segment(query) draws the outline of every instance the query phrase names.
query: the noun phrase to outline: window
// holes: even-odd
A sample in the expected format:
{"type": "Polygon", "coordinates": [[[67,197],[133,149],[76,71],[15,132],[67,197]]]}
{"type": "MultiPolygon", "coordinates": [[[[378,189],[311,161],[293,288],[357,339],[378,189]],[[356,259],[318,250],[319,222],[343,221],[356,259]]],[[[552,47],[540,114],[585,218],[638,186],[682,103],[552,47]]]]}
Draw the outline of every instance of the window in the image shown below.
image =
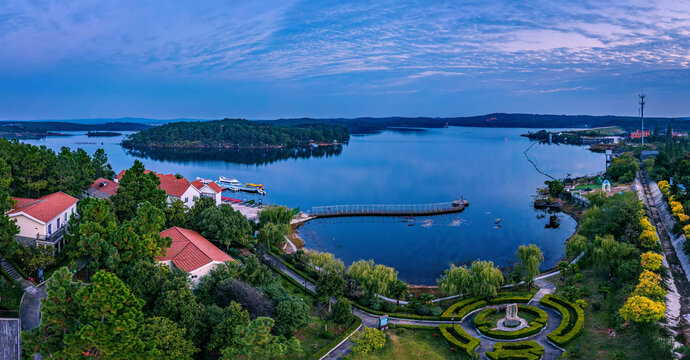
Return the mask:
{"type": "Polygon", "coordinates": [[[66,211],[64,219],[65,220],[65,224],[68,220],[68,214],[66,211]]]}
{"type": "Polygon", "coordinates": [[[48,228],[47,235],[51,235],[52,233],[52,224],[48,224],[48,228]]]}
{"type": "Polygon", "coordinates": [[[191,278],[193,279],[195,279],[199,276],[195,275],[192,275],[191,278]]]}
{"type": "Polygon", "coordinates": [[[57,224],[56,228],[59,229],[60,227],[60,219],[58,216],[57,220],[57,224]]]}
{"type": "Polygon", "coordinates": [[[188,197],[185,197],[184,200],[185,203],[188,202],[188,197]]]}

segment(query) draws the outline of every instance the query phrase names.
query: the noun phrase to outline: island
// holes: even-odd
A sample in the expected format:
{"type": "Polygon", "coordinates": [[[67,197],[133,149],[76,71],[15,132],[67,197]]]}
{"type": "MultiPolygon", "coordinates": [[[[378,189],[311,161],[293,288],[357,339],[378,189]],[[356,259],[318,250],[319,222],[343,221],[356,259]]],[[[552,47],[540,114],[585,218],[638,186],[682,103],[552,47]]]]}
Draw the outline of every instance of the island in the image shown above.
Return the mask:
{"type": "Polygon", "coordinates": [[[119,136],[122,134],[117,132],[99,131],[90,131],[86,133],[88,137],[114,137],[119,136]]]}
{"type": "Polygon", "coordinates": [[[276,124],[268,122],[251,121],[243,119],[222,119],[224,120],[205,121],[177,122],[163,125],[132,134],[122,141],[122,146],[129,149],[156,148],[198,149],[223,148],[252,148],[256,149],[335,146],[348,141],[351,133],[345,126],[323,123],[276,124]]]}

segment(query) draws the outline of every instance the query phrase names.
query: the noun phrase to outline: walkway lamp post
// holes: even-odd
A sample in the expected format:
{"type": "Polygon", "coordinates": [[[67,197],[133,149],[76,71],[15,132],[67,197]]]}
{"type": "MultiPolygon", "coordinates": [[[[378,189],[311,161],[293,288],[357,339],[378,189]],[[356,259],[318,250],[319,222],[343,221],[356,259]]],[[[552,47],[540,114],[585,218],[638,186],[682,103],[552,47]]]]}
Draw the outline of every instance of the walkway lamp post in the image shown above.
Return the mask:
{"type": "Polygon", "coordinates": [[[452,322],[452,327],[454,327],[454,322],[455,314],[452,314],[451,318],[452,322]]]}

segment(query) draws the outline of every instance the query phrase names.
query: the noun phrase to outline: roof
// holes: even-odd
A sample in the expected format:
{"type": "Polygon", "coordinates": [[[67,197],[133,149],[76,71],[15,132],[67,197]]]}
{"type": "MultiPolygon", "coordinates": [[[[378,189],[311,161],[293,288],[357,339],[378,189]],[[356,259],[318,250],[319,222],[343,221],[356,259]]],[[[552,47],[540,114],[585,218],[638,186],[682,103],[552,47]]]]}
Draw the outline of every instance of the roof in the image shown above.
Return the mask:
{"type": "Polygon", "coordinates": [[[111,180],[106,179],[101,177],[95,180],[91,187],[93,189],[95,189],[110,195],[116,195],[119,184],[111,180]]]}
{"type": "MultiPolygon", "coordinates": [[[[184,178],[178,179],[175,175],[171,174],[162,174],[153,172],[159,179],[161,183],[158,187],[167,193],[165,194],[177,197],[181,197],[184,193],[189,187],[191,185],[188,180],[184,178]]],[[[126,170],[122,170],[115,178],[120,181],[126,170]]],[[[151,170],[145,170],[144,173],[151,173],[151,170]]]]}
{"type": "Polygon", "coordinates": [[[172,240],[171,246],[167,249],[166,254],[156,259],[159,261],[171,261],[178,268],[189,273],[206,265],[213,262],[217,262],[234,261],[234,259],[219,249],[209,241],[195,231],[177,227],[173,227],[159,233],[163,237],[170,237],[172,240]]]}
{"type": "Polygon", "coordinates": [[[73,205],[78,202],[78,199],[62,192],[57,192],[37,199],[17,198],[13,198],[17,201],[14,207],[7,213],[10,217],[24,214],[36,219],[44,223],[47,223],[59,215],[73,205]]]}
{"type": "Polygon", "coordinates": [[[205,184],[206,185],[217,193],[221,193],[222,192],[222,188],[218,185],[215,182],[211,181],[207,183],[203,183],[203,182],[199,180],[196,180],[191,183],[195,188],[199,189],[203,188],[205,184]]]}

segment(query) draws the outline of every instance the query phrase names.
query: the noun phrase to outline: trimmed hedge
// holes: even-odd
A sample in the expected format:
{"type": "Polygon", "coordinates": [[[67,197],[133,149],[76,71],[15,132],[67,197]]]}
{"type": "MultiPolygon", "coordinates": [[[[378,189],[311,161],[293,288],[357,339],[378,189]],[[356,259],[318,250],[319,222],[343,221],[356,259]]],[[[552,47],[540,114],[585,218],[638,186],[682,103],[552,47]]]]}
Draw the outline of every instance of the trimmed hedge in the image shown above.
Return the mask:
{"type": "Polygon", "coordinates": [[[473,311],[483,307],[487,305],[487,302],[478,298],[468,298],[470,299],[465,299],[450,306],[447,310],[443,312],[441,316],[441,320],[451,320],[453,314],[456,314],[456,320],[460,321],[468,314],[473,311]]]}
{"type": "Polygon", "coordinates": [[[564,346],[571,342],[582,330],[584,323],[584,312],[582,308],[560,297],[548,294],[541,299],[540,303],[545,306],[553,309],[561,314],[563,318],[558,327],[553,331],[547,335],[547,338],[555,344],[559,346],[564,346]]]}
{"type": "Polygon", "coordinates": [[[474,323],[478,331],[491,338],[509,340],[523,338],[533,335],[541,331],[545,326],[548,319],[548,316],[545,311],[534,307],[523,305],[518,305],[518,312],[525,312],[537,316],[537,318],[530,322],[527,327],[519,330],[511,331],[492,329],[496,324],[486,318],[493,314],[498,310],[491,308],[483,309],[474,319],[474,323]]]}
{"type": "Polygon", "coordinates": [[[343,333],[334,339],[318,351],[311,356],[312,359],[319,359],[325,355],[333,348],[337,345],[348,336],[354,332],[359,326],[362,322],[360,318],[354,316],[354,321],[352,325],[343,333]]]}
{"type": "Polygon", "coordinates": [[[517,342],[501,342],[494,344],[493,351],[488,351],[486,354],[489,359],[496,360],[539,360],[545,351],[544,347],[534,341],[519,341],[517,342]]]}
{"type": "MultiPolygon", "coordinates": [[[[301,289],[304,289],[304,284],[299,282],[283,272],[272,264],[268,263],[269,266],[276,272],[281,276],[296,286],[301,289]]],[[[310,289],[307,288],[307,294],[315,298],[318,298],[317,294],[310,289]]]]}
{"type": "Polygon", "coordinates": [[[439,324],[439,329],[444,337],[450,344],[458,347],[466,353],[471,356],[475,355],[475,350],[480,344],[480,340],[469,335],[460,325],[456,324],[452,327],[451,324],[439,324]]]}
{"type": "Polygon", "coordinates": [[[510,293],[500,294],[495,298],[489,300],[489,304],[494,305],[498,304],[511,303],[528,303],[533,297],[535,293],[527,292],[514,292],[510,293]]]}
{"type": "Polygon", "coordinates": [[[403,313],[388,313],[383,311],[377,310],[372,309],[364,306],[355,301],[352,301],[353,305],[361,310],[371,314],[378,315],[388,315],[391,317],[396,318],[416,320],[426,320],[437,321],[441,318],[432,316],[425,316],[413,314],[403,313]]]}
{"type": "Polygon", "coordinates": [[[434,331],[437,329],[437,325],[433,324],[431,324],[428,326],[422,325],[404,324],[400,324],[390,323],[390,327],[394,329],[400,328],[404,329],[421,330],[430,331],[434,331]]]}
{"type": "Polygon", "coordinates": [[[318,282],[311,275],[301,270],[299,270],[291,264],[285,261],[279,254],[271,253],[272,257],[280,262],[289,269],[302,277],[306,279],[313,284],[315,284],[318,282]]]}

